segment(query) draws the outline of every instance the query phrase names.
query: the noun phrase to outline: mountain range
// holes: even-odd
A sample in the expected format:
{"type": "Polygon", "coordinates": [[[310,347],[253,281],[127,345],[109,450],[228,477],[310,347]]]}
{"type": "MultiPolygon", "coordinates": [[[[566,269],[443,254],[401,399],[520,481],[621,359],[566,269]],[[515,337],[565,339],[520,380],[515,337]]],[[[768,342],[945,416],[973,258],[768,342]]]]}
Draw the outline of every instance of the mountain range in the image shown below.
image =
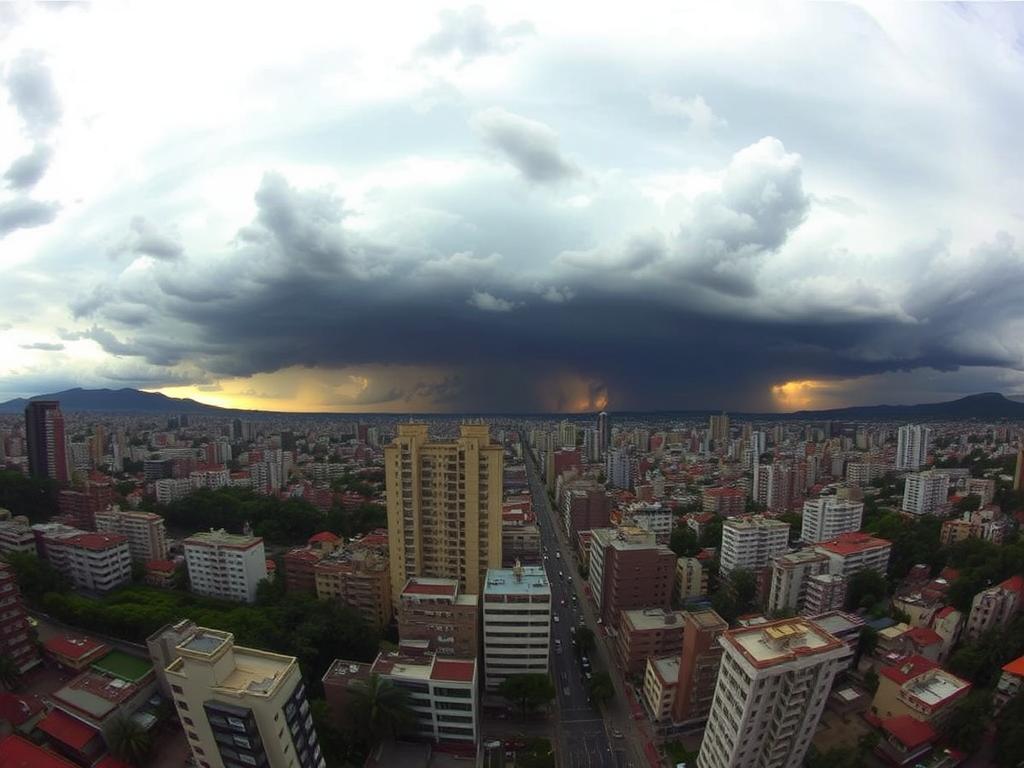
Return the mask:
{"type": "MultiPolygon", "coordinates": [[[[1024,403],[993,392],[973,395],[946,402],[909,405],[883,405],[859,406],[822,410],[804,410],[786,414],[772,413],[733,413],[735,417],[770,419],[788,418],[806,420],[915,420],[1024,419],[1024,403]]],[[[30,398],[17,398],[0,404],[0,414],[22,413],[30,400],[59,400],[63,410],[70,412],[78,411],[116,413],[193,414],[219,415],[252,414],[262,412],[221,408],[189,399],[172,398],[160,393],[152,393],[129,388],[115,390],[75,388],[55,393],[40,395],[30,398]]],[[[716,410],[692,410],[671,413],[699,416],[719,412],[716,410]]]]}

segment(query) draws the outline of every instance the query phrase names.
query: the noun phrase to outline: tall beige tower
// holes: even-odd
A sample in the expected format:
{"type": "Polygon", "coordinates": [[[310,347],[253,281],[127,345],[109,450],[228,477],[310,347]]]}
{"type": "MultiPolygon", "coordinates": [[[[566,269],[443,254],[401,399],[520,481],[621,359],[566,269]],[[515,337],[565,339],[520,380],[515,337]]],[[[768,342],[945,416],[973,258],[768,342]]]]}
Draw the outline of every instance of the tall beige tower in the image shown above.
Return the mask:
{"type": "Polygon", "coordinates": [[[457,579],[464,593],[480,595],[485,581],[487,569],[501,567],[501,513],[503,470],[503,448],[491,442],[488,425],[469,424],[460,426],[460,436],[453,442],[429,442],[426,424],[399,424],[397,438],[384,449],[392,593],[396,601],[410,577],[429,577],[457,579]]]}

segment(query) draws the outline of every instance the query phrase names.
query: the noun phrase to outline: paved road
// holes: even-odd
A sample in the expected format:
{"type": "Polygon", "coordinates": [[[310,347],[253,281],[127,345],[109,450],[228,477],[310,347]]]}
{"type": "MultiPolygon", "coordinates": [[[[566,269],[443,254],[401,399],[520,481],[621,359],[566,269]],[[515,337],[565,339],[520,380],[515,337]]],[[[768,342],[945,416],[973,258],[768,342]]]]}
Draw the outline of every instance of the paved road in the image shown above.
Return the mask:
{"type": "MultiPolygon", "coordinates": [[[[610,733],[614,729],[627,734],[632,724],[619,701],[607,706],[605,716],[589,701],[584,675],[572,645],[571,628],[585,624],[599,637],[596,619],[582,591],[582,583],[564,537],[558,535],[546,490],[531,456],[526,463],[535,510],[540,529],[542,546],[548,558],[543,561],[551,584],[554,614],[559,620],[552,624],[552,674],[557,690],[558,720],[556,732],[563,757],[561,764],[567,768],[627,768],[644,765],[635,758],[626,754],[634,750],[626,740],[613,738],[610,733]],[[554,643],[560,640],[562,649],[559,654],[554,643]]],[[[592,660],[594,668],[608,670],[614,679],[615,674],[604,655],[599,641],[592,660]]]]}

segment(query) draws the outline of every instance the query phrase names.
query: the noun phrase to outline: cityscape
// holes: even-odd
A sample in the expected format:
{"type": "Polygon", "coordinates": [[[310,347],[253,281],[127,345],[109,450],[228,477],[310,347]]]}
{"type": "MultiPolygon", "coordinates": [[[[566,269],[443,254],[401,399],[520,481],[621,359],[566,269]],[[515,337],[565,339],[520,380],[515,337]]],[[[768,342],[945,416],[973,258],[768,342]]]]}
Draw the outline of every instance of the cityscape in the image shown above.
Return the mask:
{"type": "Polygon", "coordinates": [[[376,416],[205,413],[109,412],[65,412],[60,401],[42,398],[0,418],[0,562],[5,738],[0,744],[17,766],[513,766],[928,766],[1017,765],[1024,757],[1024,542],[1024,421],[1001,418],[898,423],[864,420],[608,413],[522,417],[376,416]]]}
{"type": "Polygon", "coordinates": [[[0,768],[1024,768],[1024,153],[1024,2],[555,3],[532,0],[337,3],[0,0],[0,768]]]}

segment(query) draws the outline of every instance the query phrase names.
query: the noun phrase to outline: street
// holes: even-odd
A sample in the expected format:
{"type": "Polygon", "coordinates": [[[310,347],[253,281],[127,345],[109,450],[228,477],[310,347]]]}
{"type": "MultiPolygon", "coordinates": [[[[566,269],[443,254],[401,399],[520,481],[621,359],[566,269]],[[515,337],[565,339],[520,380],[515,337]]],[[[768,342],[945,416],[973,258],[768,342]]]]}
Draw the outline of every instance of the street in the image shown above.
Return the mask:
{"type": "Polygon", "coordinates": [[[629,768],[642,765],[638,756],[627,756],[627,750],[635,752],[633,725],[616,671],[602,648],[602,637],[591,605],[582,590],[582,583],[571,552],[553,514],[546,490],[532,456],[527,455],[526,463],[533,503],[541,535],[542,551],[548,556],[543,561],[551,587],[553,610],[552,637],[552,676],[556,686],[558,711],[556,729],[563,765],[572,768],[629,768]],[[617,696],[605,706],[605,716],[589,701],[584,673],[572,643],[572,629],[585,624],[595,633],[595,647],[591,659],[594,671],[606,670],[615,682],[617,696]],[[624,738],[612,738],[615,731],[624,734],[624,738]]]}

